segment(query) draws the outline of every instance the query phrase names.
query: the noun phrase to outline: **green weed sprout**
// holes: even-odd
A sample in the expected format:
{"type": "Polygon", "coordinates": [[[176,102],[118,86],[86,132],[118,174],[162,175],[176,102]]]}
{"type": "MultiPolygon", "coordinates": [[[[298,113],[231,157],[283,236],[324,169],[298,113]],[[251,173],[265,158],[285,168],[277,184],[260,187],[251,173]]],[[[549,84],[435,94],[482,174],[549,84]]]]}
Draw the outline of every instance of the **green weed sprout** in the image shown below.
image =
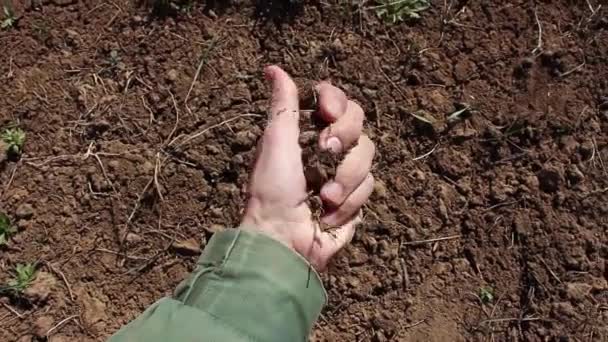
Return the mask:
{"type": "Polygon", "coordinates": [[[36,265],[33,263],[27,263],[25,264],[17,264],[14,271],[14,275],[13,279],[9,280],[7,286],[0,288],[0,293],[7,292],[13,292],[18,294],[22,292],[29,287],[36,277],[36,265]]]}
{"type": "Polygon", "coordinates": [[[3,142],[7,145],[7,154],[16,155],[20,155],[22,151],[25,142],[26,136],[25,132],[19,128],[13,128],[11,129],[7,129],[2,133],[0,137],[3,142]]]}
{"type": "Polygon", "coordinates": [[[482,303],[486,304],[494,301],[494,290],[490,287],[481,287],[479,291],[479,297],[482,302],[482,303]]]}
{"type": "Polygon", "coordinates": [[[11,10],[10,6],[4,5],[3,8],[4,18],[1,23],[0,26],[3,29],[12,28],[16,22],[17,20],[12,9],[11,10]]]}
{"type": "Polygon", "coordinates": [[[7,245],[10,238],[13,235],[17,232],[16,228],[12,226],[9,218],[4,214],[0,214],[0,247],[7,245]]]}
{"type": "Polygon", "coordinates": [[[420,13],[427,9],[431,6],[430,0],[378,0],[380,5],[372,7],[375,11],[377,16],[391,23],[399,22],[410,19],[420,19],[420,13]]]}

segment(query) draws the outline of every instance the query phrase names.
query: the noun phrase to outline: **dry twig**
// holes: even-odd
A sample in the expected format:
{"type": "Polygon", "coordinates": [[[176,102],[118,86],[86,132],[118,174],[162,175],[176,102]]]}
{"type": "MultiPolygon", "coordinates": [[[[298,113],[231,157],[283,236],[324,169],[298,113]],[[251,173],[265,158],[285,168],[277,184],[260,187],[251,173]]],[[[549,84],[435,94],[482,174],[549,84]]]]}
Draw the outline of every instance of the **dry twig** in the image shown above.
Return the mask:
{"type": "Polygon", "coordinates": [[[78,317],[78,315],[73,315],[64,319],[48,330],[45,335],[48,339],[53,332],[61,327],[73,319],[78,317]]]}
{"type": "Polygon", "coordinates": [[[404,242],[403,245],[417,245],[442,241],[453,240],[461,238],[461,235],[452,235],[454,236],[450,236],[438,238],[423,240],[404,242]]]}
{"type": "Polygon", "coordinates": [[[535,6],[534,12],[535,18],[538,28],[538,42],[536,48],[532,50],[532,54],[536,54],[542,51],[542,47],[543,43],[542,37],[543,31],[541,23],[538,16],[538,10],[535,6]]]}
{"type": "Polygon", "coordinates": [[[57,275],[60,276],[65,284],[72,302],[73,301],[75,300],[71,287],[64,274],[64,273],[57,269],[49,262],[45,262],[45,263],[50,270],[57,275]]]}

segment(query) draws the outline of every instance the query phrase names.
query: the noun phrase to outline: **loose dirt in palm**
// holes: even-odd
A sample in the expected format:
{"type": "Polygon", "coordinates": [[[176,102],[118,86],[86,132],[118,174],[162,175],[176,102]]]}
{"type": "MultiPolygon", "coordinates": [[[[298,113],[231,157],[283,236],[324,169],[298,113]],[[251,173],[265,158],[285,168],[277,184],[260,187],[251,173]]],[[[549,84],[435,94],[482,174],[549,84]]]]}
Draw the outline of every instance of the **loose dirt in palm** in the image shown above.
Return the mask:
{"type": "Polygon", "coordinates": [[[28,136],[21,160],[5,160],[0,167],[0,212],[6,212],[20,230],[0,252],[0,282],[5,283],[17,263],[38,262],[38,280],[20,298],[0,298],[0,341],[92,341],[101,341],[173,289],[194,266],[200,247],[214,232],[237,225],[243,207],[244,191],[256,143],[265,124],[269,90],[261,74],[264,66],[275,62],[301,81],[330,80],[363,105],[367,115],[366,131],[377,144],[374,172],[378,182],[373,199],[365,208],[365,221],[350,247],[340,255],[324,277],[330,300],[313,332],[314,341],[608,341],[608,6],[597,1],[434,1],[418,22],[390,24],[377,18],[370,2],[352,6],[333,0],[305,5],[292,22],[274,23],[285,16],[255,20],[255,5],[239,0],[220,8],[197,3],[188,11],[161,18],[150,16],[150,9],[131,1],[14,1],[15,26],[0,31],[0,127],[18,124],[28,136]],[[468,106],[467,112],[447,120],[448,115],[468,106]]]}

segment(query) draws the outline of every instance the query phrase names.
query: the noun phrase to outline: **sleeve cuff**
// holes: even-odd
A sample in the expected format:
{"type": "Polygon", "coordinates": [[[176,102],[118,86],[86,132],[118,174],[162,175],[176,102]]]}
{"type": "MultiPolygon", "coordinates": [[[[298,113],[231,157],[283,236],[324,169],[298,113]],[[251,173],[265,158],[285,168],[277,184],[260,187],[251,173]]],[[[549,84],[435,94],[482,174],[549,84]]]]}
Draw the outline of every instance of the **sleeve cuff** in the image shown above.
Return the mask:
{"type": "Polygon", "coordinates": [[[181,284],[176,291],[175,297],[183,303],[205,311],[254,340],[265,341],[302,341],[306,340],[327,299],[320,277],[316,272],[302,257],[279,242],[265,235],[245,230],[230,229],[215,234],[205,248],[192,275],[181,284]]]}

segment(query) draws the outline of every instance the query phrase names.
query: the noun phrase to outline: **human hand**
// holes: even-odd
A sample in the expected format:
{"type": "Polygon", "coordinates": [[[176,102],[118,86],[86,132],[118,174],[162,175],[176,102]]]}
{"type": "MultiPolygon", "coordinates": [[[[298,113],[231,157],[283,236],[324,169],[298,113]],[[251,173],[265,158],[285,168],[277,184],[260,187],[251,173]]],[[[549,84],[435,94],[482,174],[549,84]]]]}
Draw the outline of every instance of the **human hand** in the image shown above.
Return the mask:
{"type": "Polygon", "coordinates": [[[321,189],[320,196],[326,207],[331,208],[319,219],[325,224],[339,228],[330,233],[321,231],[319,222],[314,219],[307,203],[308,196],[301,151],[298,141],[299,135],[299,101],[297,87],[287,73],[276,65],[265,68],[266,79],[272,82],[273,92],[268,124],[262,139],[258,145],[257,158],[249,185],[249,198],[242,222],[242,229],[252,229],[276,239],[307,259],[318,272],[324,270],[332,256],[350,242],[361,219],[360,209],[373,191],[374,179],[370,172],[375,151],[375,146],[368,136],[362,133],[364,113],[360,106],[347,98],[343,91],[327,83],[321,83],[315,88],[318,94],[319,112],[322,119],[331,124],[320,133],[319,142],[321,149],[339,153],[351,149],[337,169],[335,179],[328,182],[321,189]]]}

